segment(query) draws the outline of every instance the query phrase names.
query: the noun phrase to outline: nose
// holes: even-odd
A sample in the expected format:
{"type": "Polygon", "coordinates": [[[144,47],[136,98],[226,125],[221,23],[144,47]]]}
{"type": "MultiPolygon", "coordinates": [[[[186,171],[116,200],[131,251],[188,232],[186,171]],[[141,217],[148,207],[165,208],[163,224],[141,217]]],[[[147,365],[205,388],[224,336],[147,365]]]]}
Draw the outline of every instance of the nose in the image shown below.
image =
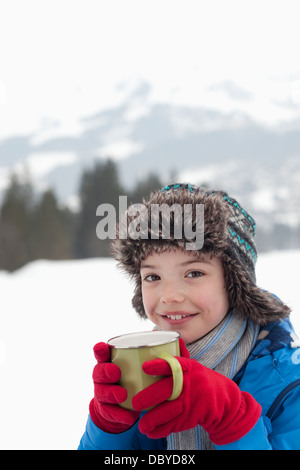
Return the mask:
{"type": "Polygon", "coordinates": [[[176,303],[180,303],[184,301],[184,295],[181,288],[180,287],[177,283],[168,282],[168,283],[163,284],[162,288],[161,297],[161,303],[167,304],[176,303]]]}

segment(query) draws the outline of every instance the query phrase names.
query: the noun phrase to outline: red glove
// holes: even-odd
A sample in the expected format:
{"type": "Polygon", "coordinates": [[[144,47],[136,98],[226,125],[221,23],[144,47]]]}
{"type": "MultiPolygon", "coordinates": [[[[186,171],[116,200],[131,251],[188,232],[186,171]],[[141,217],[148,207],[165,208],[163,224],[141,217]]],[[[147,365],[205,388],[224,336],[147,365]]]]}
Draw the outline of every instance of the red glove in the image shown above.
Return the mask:
{"type": "Polygon", "coordinates": [[[132,402],[135,409],[140,410],[152,407],[140,420],[139,427],[140,431],[151,438],[159,438],[168,436],[171,432],[180,432],[200,425],[207,431],[212,442],[219,446],[236,441],[249,432],[259,419],[261,412],[261,407],[249,393],[241,391],[233,381],[222,375],[200,364],[194,359],[188,359],[187,355],[188,351],[183,354],[183,347],[180,353],[186,357],[177,357],[182,367],[183,373],[183,389],[181,394],[175,401],[165,401],[171,396],[173,379],[171,369],[166,361],[159,359],[148,361],[143,364],[144,372],[151,375],[169,375],[135,395],[132,402]]]}
{"type": "Polygon", "coordinates": [[[110,349],[108,345],[102,342],[95,345],[94,350],[95,357],[98,362],[93,371],[94,391],[94,397],[90,403],[90,415],[94,424],[104,431],[111,433],[120,433],[129,429],[139,417],[140,413],[122,408],[118,404],[123,402],[127,397],[127,391],[122,387],[116,384],[119,380],[121,376],[120,368],[116,365],[110,362],[110,349]]]}

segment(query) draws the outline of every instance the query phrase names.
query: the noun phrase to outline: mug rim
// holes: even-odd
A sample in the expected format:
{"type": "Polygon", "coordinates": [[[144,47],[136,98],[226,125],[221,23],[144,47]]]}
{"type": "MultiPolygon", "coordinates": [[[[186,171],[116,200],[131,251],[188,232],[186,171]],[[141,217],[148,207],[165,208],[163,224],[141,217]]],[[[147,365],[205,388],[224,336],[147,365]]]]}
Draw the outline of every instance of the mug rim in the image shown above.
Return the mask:
{"type": "Polygon", "coordinates": [[[119,349],[137,349],[156,346],[162,345],[166,344],[171,343],[179,339],[181,335],[177,332],[169,330],[152,330],[148,331],[144,331],[134,332],[118,335],[109,339],[106,343],[111,347],[119,349]],[[154,341],[148,344],[132,345],[124,345],[112,344],[113,341],[118,339],[122,337],[128,337],[136,335],[149,334],[151,335],[151,333],[162,334],[171,334],[172,337],[161,340],[154,341]]]}

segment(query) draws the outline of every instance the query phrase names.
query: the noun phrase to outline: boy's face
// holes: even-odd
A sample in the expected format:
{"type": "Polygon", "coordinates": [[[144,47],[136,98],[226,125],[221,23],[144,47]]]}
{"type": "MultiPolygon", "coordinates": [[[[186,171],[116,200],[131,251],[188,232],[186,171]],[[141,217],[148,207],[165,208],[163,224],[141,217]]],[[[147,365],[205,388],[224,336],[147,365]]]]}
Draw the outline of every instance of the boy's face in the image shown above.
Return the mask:
{"type": "Polygon", "coordinates": [[[148,256],[143,262],[141,266],[142,292],[144,308],[148,318],[163,330],[171,330],[179,332],[185,343],[190,343],[202,337],[218,325],[227,313],[229,306],[225,285],[222,263],[218,258],[203,257],[202,259],[197,258],[195,254],[177,249],[172,251],[148,256]]]}

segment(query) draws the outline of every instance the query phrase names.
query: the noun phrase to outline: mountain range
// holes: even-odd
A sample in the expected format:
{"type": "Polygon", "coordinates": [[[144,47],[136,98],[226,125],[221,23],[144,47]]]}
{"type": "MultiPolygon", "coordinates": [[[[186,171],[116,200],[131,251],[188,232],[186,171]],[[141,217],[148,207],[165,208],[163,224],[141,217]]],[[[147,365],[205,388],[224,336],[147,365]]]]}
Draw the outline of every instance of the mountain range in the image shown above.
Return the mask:
{"type": "Polygon", "coordinates": [[[79,182],[83,170],[92,166],[94,161],[108,157],[117,160],[121,179],[126,188],[130,188],[149,173],[157,173],[164,183],[174,179],[220,187],[239,199],[257,217],[267,225],[274,221],[292,226],[298,225],[300,220],[300,121],[293,121],[273,128],[264,126],[254,121],[246,112],[236,111],[227,114],[202,107],[177,106],[169,103],[150,104],[147,98],[150,88],[145,82],[121,105],[82,118],[79,124],[80,130],[76,135],[63,135],[57,122],[48,123],[42,134],[20,135],[5,138],[0,141],[0,202],[10,172],[28,168],[39,190],[49,186],[54,188],[61,202],[75,208],[79,182]]]}

